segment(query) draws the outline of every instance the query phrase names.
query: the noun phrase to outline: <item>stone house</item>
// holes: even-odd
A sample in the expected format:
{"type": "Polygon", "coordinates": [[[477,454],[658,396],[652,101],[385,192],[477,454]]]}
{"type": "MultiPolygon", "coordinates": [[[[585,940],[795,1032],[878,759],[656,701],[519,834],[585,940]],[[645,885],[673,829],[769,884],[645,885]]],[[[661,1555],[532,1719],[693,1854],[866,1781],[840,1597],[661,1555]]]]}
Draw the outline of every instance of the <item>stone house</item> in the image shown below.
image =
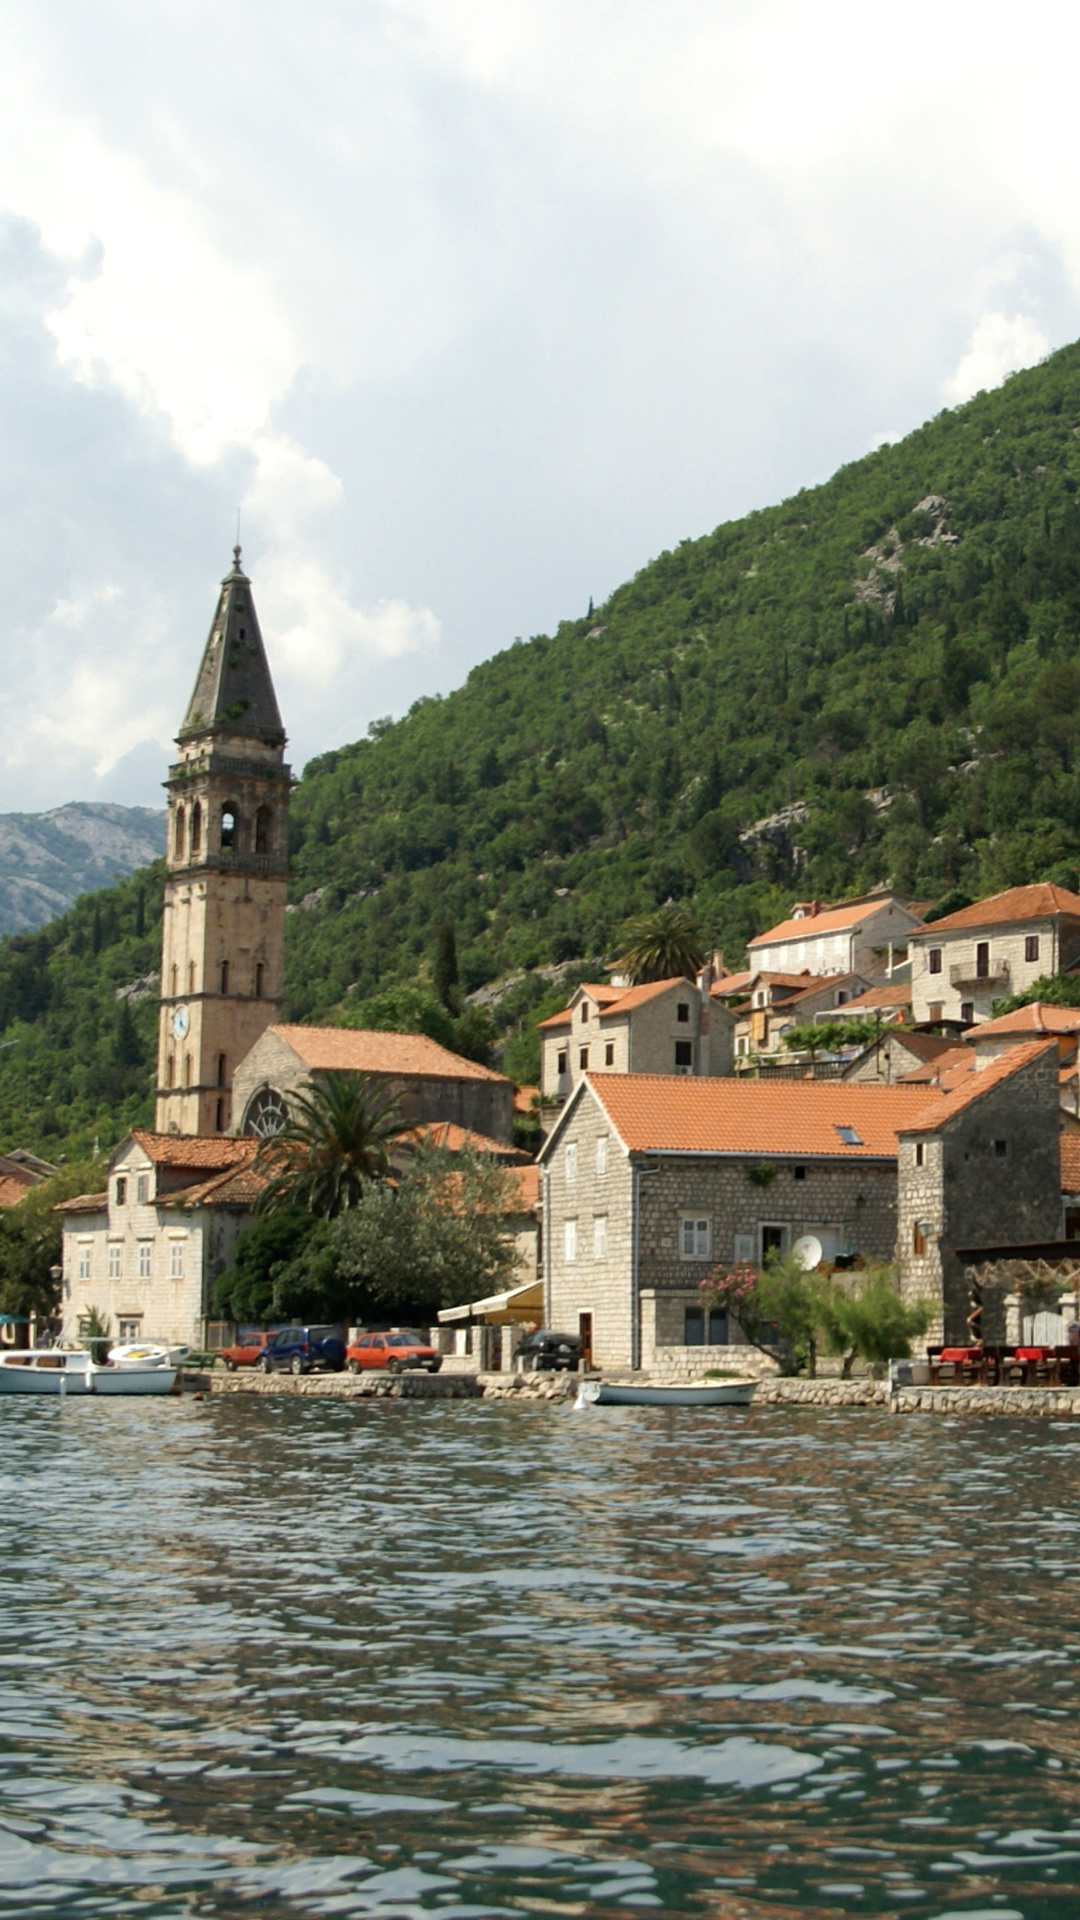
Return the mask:
{"type": "Polygon", "coordinates": [[[936,1034],[901,1029],[885,1028],[876,1041],[854,1057],[843,1073],[844,1081],[888,1084],[917,1075],[933,1079],[935,1071],[935,1064],[957,1052],[955,1041],[936,1034]]]}
{"type": "Polygon", "coordinates": [[[734,1016],[726,1005],[713,1000],[707,972],[697,982],[681,977],[632,987],[590,984],[579,985],[565,1011],[539,1023],[542,1043],[541,1096],[547,1103],[566,1099],[587,1073],[652,1073],[710,1077],[732,1073],[734,1016]]]}
{"type": "Polygon", "coordinates": [[[899,1127],[897,1259],[902,1295],[906,1300],[927,1299],[933,1304],[936,1318],[929,1337],[960,1344],[966,1339],[969,1294],[964,1264],[955,1250],[991,1243],[1053,1241],[1060,1231],[1062,1204],[1057,1052],[1053,1044],[1038,1040],[1018,1045],[981,1065],[976,1057],[942,1072],[936,1083],[902,1081],[896,1089],[917,1088],[930,1097],[909,1122],[899,1127]]]}
{"type": "Polygon", "coordinates": [[[165,1135],[137,1128],[111,1153],[106,1191],[69,1200],[58,1205],[63,1231],[62,1280],[64,1337],[75,1340],[92,1308],[105,1317],[116,1341],[152,1339],[202,1348],[211,1330],[211,1283],[227,1268],[237,1236],[248,1225],[263,1182],[252,1166],[259,1143],[253,1139],[165,1135]]]}
{"type": "Polygon", "coordinates": [[[743,1004],[734,1009],[736,1062],[773,1055],[794,1058],[784,1046],[784,1036],[796,1028],[831,1016],[845,1017],[851,1003],[866,993],[868,983],[862,975],[847,973],[814,976],[806,972],[795,975],[758,970],[752,973],[749,993],[743,1004]]]}
{"type": "Polygon", "coordinates": [[[909,936],[922,923],[912,907],[890,893],[878,892],[826,907],[815,901],[795,903],[791,917],[750,940],[747,950],[750,967],[785,973],[839,974],[856,973],[871,979],[891,971],[894,959],[903,959],[909,936]]]}
{"type": "Polygon", "coordinates": [[[275,1133],[288,1117],[290,1095],[308,1088],[312,1081],[339,1072],[362,1072],[378,1080],[398,1095],[403,1123],[449,1122],[471,1133],[510,1143],[513,1133],[513,1085],[504,1075],[453,1053],[424,1035],[277,1024],[268,1028],[237,1067],[233,1087],[236,1132],[247,1134],[275,1133]]]}
{"type": "Polygon", "coordinates": [[[681,1081],[643,1076],[587,1076],[569,1099],[540,1155],[544,1196],[543,1257],[546,1324],[583,1335],[600,1367],[660,1368],[686,1347],[722,1349],[729,1332],[721,1317],[704,1314],[698,1284],[718,1263],[761,1262],[812,1234],[827,1260],[857,1256],[896,1264],[907,1297],[931,1295],[949,1334],[962,1334],[963,1298],[950,1248],[971,1242],[973,1222],[983,1215],[1014,1224],[1017,1237],[1036,1238],[1058,1218],[1057,1115],[1052,1051],[1035,1045],[979,1071],[970,1057],[952,1085],[746,1080],[681,1081]]]}
{"type": "Polygon", "coordinates": [[[970,1025],[991,1020],[994,999],[1027,991],[1040,977],[1054,975],[1080,964],[1080,896],[1048,882],[1008,890],[920,928],[910,938],[912,1005],[915,1025],[952,1021],[970,1025]]]}

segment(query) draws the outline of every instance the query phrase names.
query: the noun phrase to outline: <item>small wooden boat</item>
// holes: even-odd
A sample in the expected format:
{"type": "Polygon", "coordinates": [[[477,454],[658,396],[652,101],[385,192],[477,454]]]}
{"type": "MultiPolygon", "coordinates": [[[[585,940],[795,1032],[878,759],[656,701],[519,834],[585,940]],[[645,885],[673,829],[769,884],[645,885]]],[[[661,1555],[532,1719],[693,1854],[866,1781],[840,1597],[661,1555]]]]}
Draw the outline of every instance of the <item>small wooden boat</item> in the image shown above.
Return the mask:
{"type": "Polygon", "coordinates": [[[643,1383],[639,1384],[624,1384],[585,1380],[580,1387],[577,1402],[578,1408],[596,1405],[622,1405],[660,1407],[745,1406],[751,1404],[758,1382],[751,1378],[737,1378],[729,1380],[703,1381],[680,1384],[643,1383]]]}
{"type": "Polygon", "coordinates": [[[167,1363],[167,1355],[146,1359],[127,1357],[118,1364],[95,1362],[88,1351],[42,1350],[0,1350],[0,1394],[48,1394],[61,1396],[92,1393],[106,1396],[168,1394],[174,1389],[179,1368],[167,1363]]]}

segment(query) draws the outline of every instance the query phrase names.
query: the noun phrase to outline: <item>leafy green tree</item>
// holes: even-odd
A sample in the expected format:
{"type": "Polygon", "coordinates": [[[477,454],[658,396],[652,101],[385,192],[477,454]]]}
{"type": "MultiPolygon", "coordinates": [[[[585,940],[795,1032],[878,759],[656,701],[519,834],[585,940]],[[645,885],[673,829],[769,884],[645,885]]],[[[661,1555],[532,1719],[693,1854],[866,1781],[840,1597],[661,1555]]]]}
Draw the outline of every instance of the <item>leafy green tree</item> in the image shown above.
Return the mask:
{"type": "Polygon", "coordinates": [[[0,1310],[27,1319],[33,1316],[46,1320],[59,1314],[61,1302],[60,1284],[51,1272],[62,1263],[62,1219],[55,1211],[58,1202],[101,1189],[106,1175],[103,1161],[93,1159],[66,1166],[33,1188],[16,1205],[0,1213],[0,1310]]]}
{"type": "Polygon", "coordinates": [[[340,1024],[359,1029],[423,1034],[451,1050],[455,1049],[456,1030],[454,1020],[428,986],[412,982],[404,982],[386,988],[346,1007],[339,1016],[340,1024]]]}
{"type": "Polygon", "coordinates": [[[399,1098],[383,1084],[363,1073],[335,1073],[311,1084],[306,1092],[291,1096],[292,1116],[287,1125],[263,1145],[258,1159],[271,1175],[259,1205],[266,1212],[283,1205],[301,1206],[322,1217],[331,1219],[356,1203],[370,1182],[382,1179],[389,1170],[390,1143],[403,1127],[399,1098]]]}
{"type": "Polygon", "coordinates": [[[266,1324],[276,1318],[280,1309],[279,1276],[295,1263],[321,1224],[305,1206],[285,1203],[259,1217],[237,1237],[229,1267],[216,1279],[212,1295],[214,1311],[236,1323],[266,1324]]]}
{"type": "Polygon", "coordinates": [[[782,1036],[784,1047],[794,1051],[809,1051],[812,1055],[819,1051],[832,1051],[847,1046],[866,1046],[871,1044],[881,1030],[879,1025],[872,1020],[854,1018],[849,1020],[835,1019],[811,1022],[790,1030],[782,1036]]]}
{"type": "Polygon", "coordinates": [[[933,1317],[929,1303],[904,1304],[899,1294],[893,1269],[877,1266],[848,1282],[838,1281],[823,1292],[821,1303],[821,1325],[829,1351],[844,1355],[843,1373],[846,1378],[856,1357],[875,1364],[911,1356],[911,1341],[925,1334],[933,1317]]]}
{"type": "Polygon", "coordinates": [[[368,1188],[355,1206],[334,1225],[333,1245],[341,1274],[353,1283],[355,1303],[367,1313],[381,1312],[402,1318],[432,1316],[438,1308],[488,1296],[512,1283],[516,1266],[516,1247],[506,1220],[514,1189],[514,1174],[498,1163],[469,1150],[453,1156],[439,1149],[424,1146],[395,1188],[387,1183],[368,1188]]]}
{"type": "Polygon", "coordinates": [[[685,907],[670,901],[651,913],[638,916],[625,924],[622,930],[624,949],[613,970],[625,975],[634,985],[678,977],[692,977],[704,961],[705,951],[697,921],[685,907]]]}
{"type": "Polygon", "coordinates": [[[701,1292],[706,1301],[721,1307],[736,1320],[748,1343],[778,1362],[783,1373],[794,1374],[807,1369],[812,1377],[816,1372],[817,1354],[824,1330],[827,1283],[819,1273],[807,1271],[793,1254],[773,1253],[762,1272],[747,1263],[739,1263],[730,1270],[719,1267],[702,1283],[701,1292]]]}
{"type": "Polygon", "coordinates": [[[453,922],[445,920],[439,928],[433,971],[433,984],[439,1000],[445,1009],[453,1015],[460,1010],[459,974],[457,952],[456,934],[453,922]]]}

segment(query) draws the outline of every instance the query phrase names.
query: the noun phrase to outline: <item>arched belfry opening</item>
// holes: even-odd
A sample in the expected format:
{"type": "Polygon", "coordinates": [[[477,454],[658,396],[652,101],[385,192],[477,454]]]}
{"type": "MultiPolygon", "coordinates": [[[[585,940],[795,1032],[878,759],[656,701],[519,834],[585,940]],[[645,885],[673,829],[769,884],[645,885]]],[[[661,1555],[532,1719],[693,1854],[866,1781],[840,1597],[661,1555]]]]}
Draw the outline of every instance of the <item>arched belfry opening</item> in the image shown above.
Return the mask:
{"type": "Polygon", "coordinates": [[[289,806],[292,773],[284,760],[285,737],[251,588],[236,547],[233,566],[223,580],[167,783],[173,817],[163,930],[156,1126],[162,1132],[209,1135],[240,1122],[229,1110],[233,1073],[281,1012],[288,838],[282,818],[289,806]]]}

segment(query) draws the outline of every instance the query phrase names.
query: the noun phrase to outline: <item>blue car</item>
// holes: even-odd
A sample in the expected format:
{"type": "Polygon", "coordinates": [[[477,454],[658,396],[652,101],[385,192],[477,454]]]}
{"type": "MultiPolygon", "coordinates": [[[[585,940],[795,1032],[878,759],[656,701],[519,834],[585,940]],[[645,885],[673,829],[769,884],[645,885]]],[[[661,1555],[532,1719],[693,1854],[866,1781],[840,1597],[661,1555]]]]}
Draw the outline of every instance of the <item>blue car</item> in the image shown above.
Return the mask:
{"type": "Polygon", "coordinates": [[[268,1341],[258,1364],[263,1372],[288,1371],[296,1376],[316,1369],[339,1372],[345,1367],[346,1350],[340,1329],[332,1326],[297,1327],[292,1325],[276,1332],[268,1341]]]}

